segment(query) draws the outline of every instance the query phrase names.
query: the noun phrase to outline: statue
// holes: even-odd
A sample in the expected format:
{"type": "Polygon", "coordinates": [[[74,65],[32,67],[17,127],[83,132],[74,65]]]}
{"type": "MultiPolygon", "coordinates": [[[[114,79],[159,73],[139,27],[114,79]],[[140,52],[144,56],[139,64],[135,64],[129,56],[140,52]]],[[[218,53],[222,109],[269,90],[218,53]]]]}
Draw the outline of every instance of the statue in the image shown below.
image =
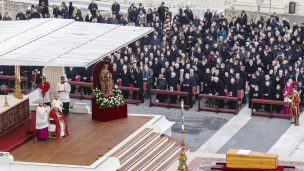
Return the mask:
{"type": "Polygon", "coordinates": [[[105,64],[102,68],[99,74],[99,79],[101,94],[102,92],[103,97],[108,97],[112,95],[113,95],[112,88],[113,90],[113,82],[112,75],[109,71],[108,68],[108,64],[105,64]]]}

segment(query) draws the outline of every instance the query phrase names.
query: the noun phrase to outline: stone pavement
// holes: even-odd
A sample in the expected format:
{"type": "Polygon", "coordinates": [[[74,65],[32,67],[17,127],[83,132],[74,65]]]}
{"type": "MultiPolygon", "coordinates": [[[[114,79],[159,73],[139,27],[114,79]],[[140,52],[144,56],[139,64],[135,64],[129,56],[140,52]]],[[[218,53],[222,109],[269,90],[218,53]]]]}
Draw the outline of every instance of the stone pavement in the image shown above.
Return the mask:
{"type": "Polygon", "coordinates": [[[268,152],[273,153],[279,154],[281,156],[290,157],[303,158],[304,160],[304,122],[303,124],[304,119],[304,115],[302,114],[300,118],[300,126],[291,126],[281,137],[272,147],[268,152]]]}

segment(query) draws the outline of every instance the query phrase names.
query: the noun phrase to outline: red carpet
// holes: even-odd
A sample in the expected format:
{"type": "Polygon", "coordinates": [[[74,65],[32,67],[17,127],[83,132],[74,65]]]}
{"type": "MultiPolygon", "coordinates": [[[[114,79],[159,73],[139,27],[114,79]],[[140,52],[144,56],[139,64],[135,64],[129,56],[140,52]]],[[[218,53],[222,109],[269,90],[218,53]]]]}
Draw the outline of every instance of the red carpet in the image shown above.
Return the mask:
{"type": "MultiPolygon", "coordinates": [[[[26,135],[26,128],[24,124],[21,125],[13,129],[0,137],[0,151],[11,151],[24,143],[26,135]]],[[[30,130],[35,130],[35,123],[36,119],[35,112],[31,112],[30,126],[30,130]]]]}

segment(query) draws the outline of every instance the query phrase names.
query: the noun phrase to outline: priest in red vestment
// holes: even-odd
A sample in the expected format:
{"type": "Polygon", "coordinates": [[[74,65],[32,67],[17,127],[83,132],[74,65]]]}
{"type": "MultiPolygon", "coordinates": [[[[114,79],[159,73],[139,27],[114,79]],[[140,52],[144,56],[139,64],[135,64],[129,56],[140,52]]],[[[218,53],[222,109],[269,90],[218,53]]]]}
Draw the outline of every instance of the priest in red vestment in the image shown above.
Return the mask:
{"type": "Polygon", "coordinates": [[[52,109],[50,113],[50,118],[51,118],[55,121],[56,127],[56,133],[57,139],[68,136],[69,135],[68,132],[68,128],[66,119],[64,114],[56,107],[52,109]]]}
{"type": "Polygon", "coordinates": [[[43,100],[44,104],[45,104],[49,106],[50,106],[50,93],[49,95],[50,89],[50,84],[46,81],[46,77],[44,76],[43,76],[41,84],[40,82],[38,86],[39,90],[38,88],[40,95],[40,100],[43,100]]]}

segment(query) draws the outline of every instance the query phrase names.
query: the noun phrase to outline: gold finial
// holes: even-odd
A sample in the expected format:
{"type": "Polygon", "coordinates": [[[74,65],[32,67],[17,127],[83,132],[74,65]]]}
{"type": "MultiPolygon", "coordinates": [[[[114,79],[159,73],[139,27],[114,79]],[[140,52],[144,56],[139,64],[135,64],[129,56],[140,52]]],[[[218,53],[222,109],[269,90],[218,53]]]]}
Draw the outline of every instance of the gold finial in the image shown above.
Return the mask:
{"type": "Polygon", "coordinates": [[[187,157],[185,151],[186,153],[186,149],[184,141],[184,132],[185,134],[184,125],[184,116],[183,112],[184,108],[184,102],[182,99],[181,104],[181,118],[182,126],[182,130],[181,134],[182,132],[181,147],[181,151],[179,157],[179,165],[177,169],[177,171],[187,171],[189,170],[187,166],[187,157]]]}
{"type": "Polygon", "coordinates": [[[6,92],[7,87],[4,83],[4,88],[5,98],[4,107],[9,107],[9,104],[8,104],[6,92]]]}

